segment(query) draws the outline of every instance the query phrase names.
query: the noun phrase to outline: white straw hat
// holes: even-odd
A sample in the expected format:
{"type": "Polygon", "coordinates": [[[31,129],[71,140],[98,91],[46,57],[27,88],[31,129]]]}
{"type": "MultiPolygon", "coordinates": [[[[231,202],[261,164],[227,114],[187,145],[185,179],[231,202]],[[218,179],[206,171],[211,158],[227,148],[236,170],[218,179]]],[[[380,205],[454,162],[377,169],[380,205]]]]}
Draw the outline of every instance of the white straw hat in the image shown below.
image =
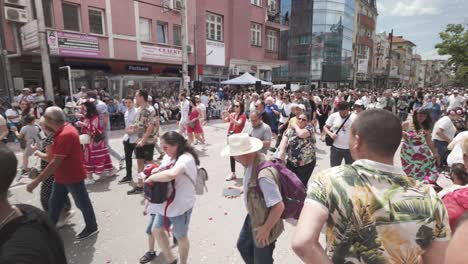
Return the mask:
{"type": "Polygon", "coordinates": [[[234,134],[228,137],[228,145],[222,150],[221,155],[222,157],[229,156],[239,156],[259,151],[263,148],[263,142],[257,138],[251,137],[246,133],[242,133],[238,134],[234,134]]]}

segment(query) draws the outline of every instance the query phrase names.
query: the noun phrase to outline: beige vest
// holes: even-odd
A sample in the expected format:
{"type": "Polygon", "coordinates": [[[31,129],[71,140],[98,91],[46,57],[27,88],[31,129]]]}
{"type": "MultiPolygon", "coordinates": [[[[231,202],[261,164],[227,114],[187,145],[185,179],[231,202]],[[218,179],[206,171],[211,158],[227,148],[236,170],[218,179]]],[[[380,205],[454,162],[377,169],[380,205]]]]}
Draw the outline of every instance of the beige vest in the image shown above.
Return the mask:
{"type": "MultiPolygon", "coordinates": [[[[260,248],[263,246],[258,245],[255,239],[256,235],[255,229],[265,223],[269,214],[270,210],[266,205],[264,198],[260,191],[259,186],[257,188],[257,179],[264,177],[270,178],[274,182],[279,186],[278,174],[276,170],[272,168],[268,168],[264,169],[257,175],[257,168],[260,163],[266,160],[265,154],[258,154],[254,162],[251,176],[246,195],[247,201],[247,209],[250,217],[252,230],[255,243],[256,247],[260,248]]],[[[269,244],[274,243],[284,230],[283,222],[281,218],[271,230],[269,240],[269,244]]]]}

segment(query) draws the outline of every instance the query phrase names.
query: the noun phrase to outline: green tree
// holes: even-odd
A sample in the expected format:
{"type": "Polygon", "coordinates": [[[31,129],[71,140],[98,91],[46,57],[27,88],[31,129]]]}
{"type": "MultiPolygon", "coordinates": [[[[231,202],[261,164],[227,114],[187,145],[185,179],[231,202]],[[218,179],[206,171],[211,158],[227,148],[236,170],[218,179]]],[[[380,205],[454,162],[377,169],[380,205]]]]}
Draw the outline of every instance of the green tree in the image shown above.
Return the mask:
{"type": "Polygon", "coordinates": [[[442,42],[435,45],[438,50],[438,55],[447,55],[451,56],[448,62],[448,66],[452,68],[453,72],[455,73],[454,80],[454,84],[459,85],[468,85],[468,30],[465,29],[463,25],[459,24],[448,24],[445,31],[439,33],[442,42]]]}

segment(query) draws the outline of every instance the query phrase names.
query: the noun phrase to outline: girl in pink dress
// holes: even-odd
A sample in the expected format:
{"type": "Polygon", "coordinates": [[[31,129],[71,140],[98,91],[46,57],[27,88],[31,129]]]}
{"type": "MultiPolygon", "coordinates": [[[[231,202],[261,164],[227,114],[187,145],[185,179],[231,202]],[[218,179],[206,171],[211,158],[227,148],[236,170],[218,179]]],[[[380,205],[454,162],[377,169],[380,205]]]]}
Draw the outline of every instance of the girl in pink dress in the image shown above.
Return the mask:
{"type": "Polygon", "coordinates": [[[94,99],[89,99],[84,102],[85,111],[85,115],[82,121],[79,122],[82,134],[86,134],[90,136],[90,144],[84,145],[85,168],[86,168],[88,175],[87,183],[91,184],[95,182],[91,174],[95,173],[101,175],[106,172],[109,173],[112,171],[112,164],[108,149],[107,149],[103,135],[105,128],[102,127],[102,123],[99,118],[94,99]]]}
{"type": "Polygon", "coordinates": [[[200,114],[197,107],[196,108],[196,103],[195,98],[191,98],[190,102],[189,119],[187,126],[188,142],[190,144],[192,144],[195,135],[196,139],[204,146],[205,142],[202,135],[203,134],[203,130],[200,124],[200,114]]]}

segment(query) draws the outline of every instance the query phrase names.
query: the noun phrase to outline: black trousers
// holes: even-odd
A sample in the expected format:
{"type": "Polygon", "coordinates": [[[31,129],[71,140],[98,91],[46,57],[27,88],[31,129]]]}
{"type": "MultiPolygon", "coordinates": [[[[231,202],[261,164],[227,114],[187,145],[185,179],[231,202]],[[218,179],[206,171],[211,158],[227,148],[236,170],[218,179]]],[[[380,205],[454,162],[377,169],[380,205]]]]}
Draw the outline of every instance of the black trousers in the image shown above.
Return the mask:
{"type": "Polygon", "coordinates": [[[308,164],[301,166],[296,167],[289,161],[287,161],[287,168],[296,174],[306,188],[309,180],[313,172],[316,165],[316,160],[314,160],[308,164]]]}
{"type": "Polygon", "coordinates": [[[123,142],[124,144],[125,159],[126,165],[126,177],[128,178],[132,178],[132,155],[134,150],[136,146],[136,143],[129,143],[129,140],[123,142]]]}
{"type": "Polygon", "coordinates": [[[235,159],[232,157],[230,157],[230,160],[231,172],[235,173],[235,159]]]}

